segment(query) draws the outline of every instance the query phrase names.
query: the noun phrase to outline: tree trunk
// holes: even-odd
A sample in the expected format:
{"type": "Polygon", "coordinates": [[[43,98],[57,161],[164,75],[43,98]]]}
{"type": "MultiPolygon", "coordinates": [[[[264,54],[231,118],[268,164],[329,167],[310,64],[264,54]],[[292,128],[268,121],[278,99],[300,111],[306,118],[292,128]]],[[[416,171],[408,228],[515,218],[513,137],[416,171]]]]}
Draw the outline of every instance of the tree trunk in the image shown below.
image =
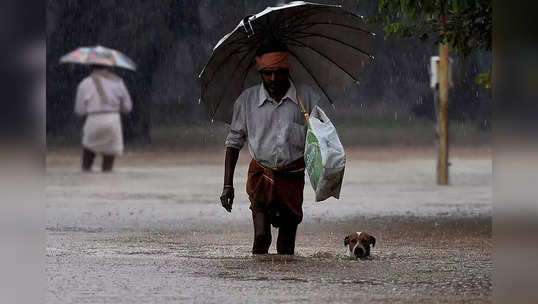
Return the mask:
{"type": "MultiPolygon", "coordinates": [[[[448,159],[449,139],[449,126],[448,103],[449,81],[448,77],[449,63],[449,52],[447,43],[444,40],[440,45],[439,84],[439,105],[438,126],[439,136],[437,170],[437,185],[447,185],[449,177],[448,159]]],[[[445,25],[446,16],[442,16],[441,30],[443,33],[445,25]]]]}

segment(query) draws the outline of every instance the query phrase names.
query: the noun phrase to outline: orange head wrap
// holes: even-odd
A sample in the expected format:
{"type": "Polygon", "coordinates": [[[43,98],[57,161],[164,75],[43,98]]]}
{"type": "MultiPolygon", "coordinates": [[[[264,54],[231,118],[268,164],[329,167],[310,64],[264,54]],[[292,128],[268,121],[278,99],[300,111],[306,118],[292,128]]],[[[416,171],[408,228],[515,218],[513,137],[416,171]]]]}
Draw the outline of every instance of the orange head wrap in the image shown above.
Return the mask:
{"type": "Polygon", "coordinates": [[[270,53],[266,53],[260,56],[256,57],[256,62],[258,66],[258,71],[268,68],[282,68],[289,69],[288,58],[288,52],[272,52],[270,53]]]}

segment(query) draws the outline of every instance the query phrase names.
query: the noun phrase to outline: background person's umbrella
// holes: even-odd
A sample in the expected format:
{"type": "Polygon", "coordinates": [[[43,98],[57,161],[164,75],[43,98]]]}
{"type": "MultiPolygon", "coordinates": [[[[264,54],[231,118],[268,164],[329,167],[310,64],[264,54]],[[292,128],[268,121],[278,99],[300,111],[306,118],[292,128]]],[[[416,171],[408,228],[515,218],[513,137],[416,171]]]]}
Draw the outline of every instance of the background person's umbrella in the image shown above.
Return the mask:
{"type": "Polygon", "coordinates": [[[259,46],[269,38],[286,44],[289,50],[290,73],[293,81],[299,85],[308,85],[319,90],[320,95],[325,96],[331,103],[348,88],[358,82],[359,75],[365,65],[372,60],[374,34],[365,29],[362,17],[345,10],[341,6],[325,5],[302,2],[294,2],[278,7],[270,7],[257,14],[243,19],[234,30],[221,39],[216,45],[209,61],[200,75],[201,83],[201,101],[207,105],[211,119],[215,118],[230,123],[233,111],[233,103],[243,90],[261,81],[256,69],[255,54],[259,46]]]}
{"type": "Polygon", "coordinates": [[[135,71],[136,69],[136,64],[129,58],[127,56],[116,50],[100,46],[96,46],[92,47],[81,47],[61,57],[60,62],[63,63],[71,63],[89,65],[100,65],[123,68],[135,71]]]}

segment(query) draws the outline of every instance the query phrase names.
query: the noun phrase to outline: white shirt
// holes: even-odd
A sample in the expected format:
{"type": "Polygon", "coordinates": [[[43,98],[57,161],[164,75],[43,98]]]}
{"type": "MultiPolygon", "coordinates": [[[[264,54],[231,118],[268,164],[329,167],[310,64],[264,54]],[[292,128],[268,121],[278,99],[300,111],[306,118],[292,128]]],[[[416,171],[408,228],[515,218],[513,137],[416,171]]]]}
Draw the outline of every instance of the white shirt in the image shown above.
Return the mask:
{"type": "Polygon", "coordinates": [[[298,93],[308,113],[318,103],[319,97],[309,88],[300,87],[298,90],[292,82],[290,87],[283,98],[278,102],[272,99],[262,83],[243,91],[234,104],[234,111],[229,133],[225,142],[225,146],[241,149],[247,141],[251,157],[266,167],[277,168],[285,166],[304,156],[306,129],[306,120],[296,97],[298,93]]]}
{"type": "Polygon", "coordinates": [[[97,70],[91,74],[94,75],[98,78],[100,82],[107,100],[105,101],[101,100],[99,94],[91,76],[86,77],[79,85],[77,89],[75,108],[75,113],[82,116],[94,113],[113,112],[129,113],[132,108],[132,103],[131,98],[122,79],[118,76],[105,70],[97,70]]]}

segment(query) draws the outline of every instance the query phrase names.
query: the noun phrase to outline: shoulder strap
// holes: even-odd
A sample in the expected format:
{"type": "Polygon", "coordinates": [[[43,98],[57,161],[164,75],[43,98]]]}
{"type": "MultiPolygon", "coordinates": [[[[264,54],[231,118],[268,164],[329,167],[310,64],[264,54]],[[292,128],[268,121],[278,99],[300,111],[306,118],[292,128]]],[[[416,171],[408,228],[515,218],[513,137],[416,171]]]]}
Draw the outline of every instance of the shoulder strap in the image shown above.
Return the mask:
{"type": "Polygon", "coordinates": [[[103,89],[102,85],[100,81],[95,73],[92,73],[91,76],[93,82],[100,97],[102,105],[103,104],[107,104],[108,102],[106,95],[103,89]]]}
{"type": "Polygon", "coordinates": [[[309,115],[298,93],[296,93],[296,96],[303,113],[306,121],[307,126],[309,122],[309,115]]]}

